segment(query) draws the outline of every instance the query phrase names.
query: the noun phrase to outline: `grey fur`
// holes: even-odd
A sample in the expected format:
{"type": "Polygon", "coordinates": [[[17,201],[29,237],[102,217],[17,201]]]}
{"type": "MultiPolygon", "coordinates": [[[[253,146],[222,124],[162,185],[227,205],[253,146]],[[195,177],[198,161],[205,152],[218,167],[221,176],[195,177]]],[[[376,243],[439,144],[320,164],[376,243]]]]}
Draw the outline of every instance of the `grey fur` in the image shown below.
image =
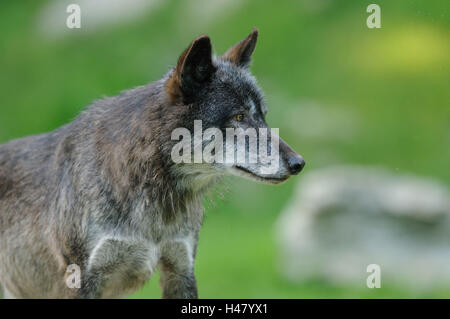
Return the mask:
{"type": "MultiPolygon", "coordinates": [[[[194,258],[203,217],[202,198],[208,188],[232,168],[209,164],[175,165],[170,159],[170,152],[175,142],[170,137],[172,130],[178,127],[192,128],[193,119],[201,119],[209,127],[223,127],[233,125],[228,116],[251,99],[257,106],[256,122],[250,125],[265,124],[261,110],[263,103],[261,93],[247,69],[220,58],[211,60],[209,40],[203,37],[196,40],[180,59],[179,65],[160,80],[96,102],[83,111],[74,121],[49,133],[14,140],[0,146],[0,281],[6,297],[21,298],[103,298],[123,296],[139,288],[147,281],[159,265],[161,270],[161,284],[164,298],[197,298],[197,290],[194,273],[194,258]],[[66,268],[73,263],[81,267],[81,289],[68,288],[66,268]],[[182,100],[176,100],[169,88],[169,82],[181,71],[179,86],[182,100]]],[[[295,154],[288,146],[282,144],[283,154],[295,154]]],[[[283,180],[289,175],[286,169],[280,173],[283,180]]],[[[258,180],[265,177],[253,176],[258,180]]]]}

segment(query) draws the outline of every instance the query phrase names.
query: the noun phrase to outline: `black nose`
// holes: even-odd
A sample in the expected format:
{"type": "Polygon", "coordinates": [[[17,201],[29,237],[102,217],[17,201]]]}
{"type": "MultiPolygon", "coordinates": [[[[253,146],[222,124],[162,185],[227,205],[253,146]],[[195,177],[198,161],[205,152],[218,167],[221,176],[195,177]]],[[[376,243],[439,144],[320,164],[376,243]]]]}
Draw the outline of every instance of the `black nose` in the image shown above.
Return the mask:
{"type": "Polygon", "coordinates": [[[288,164],[289,172],[293,175],[300,173],[300,172],[303,168],[305,166],[305,162],[301,156],[295,155],[296,156],[291,156],[288,160],[288,164]]]}

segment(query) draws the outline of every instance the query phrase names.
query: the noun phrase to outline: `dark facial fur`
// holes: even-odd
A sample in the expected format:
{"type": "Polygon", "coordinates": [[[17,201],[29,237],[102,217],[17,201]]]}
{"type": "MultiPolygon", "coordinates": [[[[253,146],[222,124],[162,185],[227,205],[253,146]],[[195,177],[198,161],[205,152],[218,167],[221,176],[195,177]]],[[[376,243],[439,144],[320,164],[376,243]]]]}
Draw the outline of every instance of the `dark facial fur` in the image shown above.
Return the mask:
{"type": "MultiPolygon", "coordinates": [[[[157,266],[161,267],[163,296],[169,298],[195,298],[197,293],[193,268],[198,237],[203,217],[202,198],[206,190],[223,174],[234,168],[201,164],[195,167],[175,165],[169,156],[175,141],[171,141],[171,132],[178,127],[192,128],[193,120],[203,120],[204,128],[242,126],[255,127],[266,126],[264,119],[266,109],[261,92],[247,68],[256,43],[257,33],[256,29],[245,39],[230,49],[222,58],[212,58],[210,39],[205,36],[197,38],[180,57],[176,67],[159,81],[124,92],[117,96],[98,101],[90,106],[72,122],[50,133],[18,139],[0,146],[0,282],[7,297],[30,298],[90,298],[123,296],[139,288],[151,275],[157,266]],[[66,269],[71,263],[81,267],[81,288],[68,288],[65,281],[68,276],[66,269]],[[232,120],[236,113],[248,114],[247,120],[239,124],[232,120]]],[[[285,144],[279,143],[284,162],[295,153],[285,144]]],[[[265,177],[252,176],[251,166],[246,176],[257,180],[265,177]]],[[[285,166],[279,176],[289,176],[285,166]]]]}

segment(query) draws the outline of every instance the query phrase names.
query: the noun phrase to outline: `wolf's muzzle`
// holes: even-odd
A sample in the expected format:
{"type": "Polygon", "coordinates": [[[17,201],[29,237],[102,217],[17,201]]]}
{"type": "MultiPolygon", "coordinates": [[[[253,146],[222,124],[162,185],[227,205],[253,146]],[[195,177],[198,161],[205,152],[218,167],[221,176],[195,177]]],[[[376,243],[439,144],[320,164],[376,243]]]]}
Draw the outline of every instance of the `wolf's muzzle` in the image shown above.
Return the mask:
{"type": "Polygon", "coordinates": [[[305,163],[304,159],[300,156],[296,154],[295,154],[288,159],[288,169],[291,175],[296,175],[301,172],[301,171],[305,165],[305,163]]]}
{"type": "Polygon", "coordinates": [[[279,140],[280,142],[279,146],[281,158],[285,161],[287,170],[291,175],[296,175],[301,172],[305,165],[306,164],[303,158],[303,157],[298,154],[285,142],[280,138],[279,140]]]}

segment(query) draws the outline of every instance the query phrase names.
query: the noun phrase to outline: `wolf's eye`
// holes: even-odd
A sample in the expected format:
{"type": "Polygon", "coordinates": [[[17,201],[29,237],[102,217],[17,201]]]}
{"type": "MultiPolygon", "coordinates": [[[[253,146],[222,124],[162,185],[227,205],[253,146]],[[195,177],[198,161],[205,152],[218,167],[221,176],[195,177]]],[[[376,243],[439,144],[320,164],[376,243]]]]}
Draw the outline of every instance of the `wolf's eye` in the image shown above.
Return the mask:
{"type": "Polygon", "coordinates": [[[244,115],[242,114],[237,114],[239,115],[235,115],[234,118],[235,120],[239,122],[243,120],[244,119],[244,115]]]}

